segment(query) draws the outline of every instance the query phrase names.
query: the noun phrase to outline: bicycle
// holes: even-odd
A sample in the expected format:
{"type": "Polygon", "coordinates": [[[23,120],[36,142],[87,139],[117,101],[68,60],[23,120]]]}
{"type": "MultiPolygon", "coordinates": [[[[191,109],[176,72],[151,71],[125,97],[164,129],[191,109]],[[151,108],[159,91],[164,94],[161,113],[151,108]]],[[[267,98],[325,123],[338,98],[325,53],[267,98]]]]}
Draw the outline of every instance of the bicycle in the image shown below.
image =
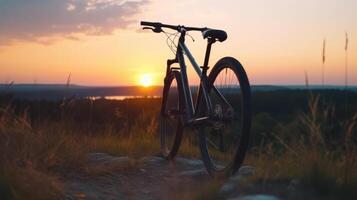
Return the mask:
{"type": "Polygon", "coordinates": [[[249,81],[246,73],[239,61],[232,57],[225,57],[219,60],[213,67],[208,76],[209,64],[209,60],[212,44],[218,41],[222,42],[227,39],[227,35],[225,31],[217,29],[190,27],[180,25],[176,26],[157,22],[149,22],[141,21],[142,29],[149,29],[156,33],[165,33],[169,37],[162,28],[172,29],[176,31],[175,37],[179,35],[176,47],[175,58],[167,60],[166,72],[164,83],[159,125],[161,153],[167,159],[174,159],[179,149],[181,142],[184,128],[190,127],[198,131],[198,143],[203,162],[209,174],[214,177],[233,175],[239,169],[243,162],[248,147],[251,123],[251,94],[249,81]],[[199,66],[185,44],[185,37],[189,31],[200,31],[204,39],[208,39],[203,66],[199,66]],[[185,63],[184,56],[185,54],[200,79],[200,81],[195,102],[193,101],[191,88],[188,81],[186,64],[185,63]],[[172,67],[176,63],[180,65],[177,67],[172,67]]]}

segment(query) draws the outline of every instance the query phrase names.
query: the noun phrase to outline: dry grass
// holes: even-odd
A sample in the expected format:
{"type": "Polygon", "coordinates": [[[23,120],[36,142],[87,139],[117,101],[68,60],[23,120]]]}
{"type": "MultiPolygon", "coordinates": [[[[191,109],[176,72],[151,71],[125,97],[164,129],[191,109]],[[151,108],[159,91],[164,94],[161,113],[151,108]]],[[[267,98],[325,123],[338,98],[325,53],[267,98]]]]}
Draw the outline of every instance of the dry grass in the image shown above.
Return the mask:
{"type": "Polygon", "coordinates": [[[80,139],[76,137],[72,134],[61,129],[55,124],[39,128],[35,130],[31,126],[28,118],[26,112],[20,116],[16,116],[10,106],[0,109],[0,158],[1,162],[0,167],[0,182],[3,186],[0,190],[5,190],[1,194],[5,194],[1,199],[13,198],[14,199],[62,199],[62,190],[60,185],[56,178],[56,174],[62,173],[71,170],[81,168],[86,150],[86,148],[80,143],[80,139]]]}
{"type": "MultiPolygon", "coordinates": [[[[122,130],[116,130],[109,125],[105,129],[97,131],[95,134],[87,134],[85,130],[79,130],[71,128],[71,124],[65,119],[54,122],[43,121],[35,127],[31,127],[31,123],[26,110],[20,115],[16,115],[12,106],[6,106],[0,108],[0,194],[0,199],[63,199],[63,189],[57,177],[67,176],[75,172],[82,172],[92,176],[100,175],[113,170],[101,165],[93,167],[88,166],[86,162],[86,155],[91,152],[102,152],[117,156],[128,156],[134,159],[126,165],[114,170],[128,170],[140,166],[139,158],[145,156],[157,155],[160,151],[159,140],[157,133],[157,123],[156,118],[144,113],[137,118],[135,122],[130,128],[126,127],[122,130]]],[[[198,156],[198,150],[194,145],[193,140],[186,138],[182,144],[181,153],[187,156],[198,156]]]]}
{"type": "Polygon", "coordinates": [[[326,106],[321,106],[318,96],[311,96],[309,107],[310,110],[308,114],[302,114],[299,119],[301,124],[307,132],[307,134],[298,136],[293,140],[287,142],[277,136],[277,141],[280,142],[280,148],[275,147],[271,144],[248,155],[246,163],[257,167],[257,171],[250,181],[264,183],[279,180],[289,180],[296,179],[301,181],[301,192],[309,194],[309,198],[322,199],[357,199],[357,152],[356,145],[353,140],[353,135],[357,119],[357,114],[347,122],[344,122],[344,129],[341,142],[338,144],[331,145],[325,132],[329,116],[333,109],[326,109],[326,106]]]}
{"type": "Polygon", "coordinates": [[[114,134],[110,133],[108,134],[86,138],[86,142],[92,152],[104,152],[108,153],[112,155],[121,156],[128,156],[132,157],[137,158],[144,156],[154,155],[159,152],[159,140],[153,136],[142,133],[139,134],[134,137],[129,138],[120,134],[114,134]]]}
{"type": "MultiPolygon", "coordinates": [[[[292,138],[287,139],[281,138],[279,133],[275,133],[276,141],[269,144],[263,147],[257,147],[249,152],[246,157],[245,164],[256,167],[255,173],[245,181],[240,183],[238,190],[240,195],[248,193],[270,193],[281,196],[285,199],[357,199],[357,151],[356,144],[354,140],[356,131],[357,119],[357,114],[349,120],[345,122],[333,122],[342,124],[342,128],[339,143],[335,144],[328,139],[327,130],[329,119],[333,114],[333,107],[321,104],[319,96],[315,96],[310,93],[309,112],[303,113],[298,117],[297,122],[301,129],[306,131],[292,138]],[[296,187],[295,194],[290,192],[288,186],[293,179],[299,183],[296,187]],[[251,185],[255,185],[254,190],[251,185]]],[[[224,182],[214,181],[204,184],[194,193],[190,194],[188,199],[212,199],[219,198],[219,190],[224,182]]],[[[297,131],[289,130],[294,127],[281,125],[281,130],[284,134],[297,131]]]]}
{"type": "MultiPolygon", "coordinates": [[[[43,123],[35,128],[31,126],[30,120],[26,112],[21,115],[15,115],[10,105],[0,110],[0,173],[0,199],[53,199],[63,199],[63,190],[58,177],[80,170],[96,174],[106,173],[107,169],[84,169],[86,155],[90,152],[103,152],[120,156],[127,156],[135,158],[159,154],[159,139],[157,133],[157,120],[149,115],[143,114],[138,117],[132,127],[117,131],[109,126],[94,135],[84,134],[85,130],[74,132],[64,121],[43,123]]],[[[338,145],[332,147],[326,136],[326,128],[329,122],[328,118],[333,114],[333,107],[322,106],[318,97],[311,97],[308,113],[300,116],[298,120],[299,124],[307,132],[287,141],[280,133],[276,134],[276,143],[261,148],[255,149],[247,156],[246,163],[254,166],[258,169],[250,182],[267,182],[277,180],[284,180],[299,179],[303,184],[302,190],[311,194],[318,199],[325,199],[338,197],[347,199],[356,194],[357,188],[357,150],[353,140],[356,127],[357,115],[346,122],[342,122],[344,129],[342,139],[338,145]]],[[[189,157],[200,157],[196,134],[189,130],[184,133],[184,138],[178,155],[189,157]]],[[[213,181],[202,186],[200,190],[186,198],[199,199],[213,197],[217,192],[221,183],[213,181]]],[[[140,162],[132,162],[125,166],[129,169],[137,166],[140,162]]],[[[290,131],[288,126],[282,126],[281,130],[285,133],[290,131]]]]}
{"type": "Polygon", "coordinates": [[[200,158],[200,151],[198,145],[198,141],[197,132],[192,130],[186,130],[183,132],[183,136],[182,140],[178,154],[179,154],[179,156],[191,157],[192,158],[200,158]]]}
{"type": "Polygon", "coordinates": [[[222,187],[223,182],[218,180],[211,180],[195,188],[197,189],[192,193],[188,194],[184,199],[204,200],[212,200],[217,199],[221,199],[223,198],[219,196],[219,192],[221,185],[222,187]]]}
{"type": "MultiPolygon", "coordinates": [[[[134,125],[129,129],[125,129],[120,132],[117,132],[110,128],[101,132],[93,137],[87,137],[85,143],[90,147],[91,151],[98,152],[105,152],[109,153],[113,155],[122,156],[128,156],[136,158],[147,156],[160,154],[160,140],[158,132],[158,122],[156,118],[142,114],[134,125]],[[148,118],[150,118],[148,125],[144,126],[139,122],[148,121],[148,118]]],[[[189,129],[184,131],[182,140],[178,154],[181,156],[192,157],[199,157],[200,153],[197,144],[197,133],[189,129]]]]}
{"type": "Polygon", "coordinates": [[[64,198],[61,185],[55,176],[41,171],[30,166],[24,167],[19,167],[12,165],[13,166],[8,166],[2,169],[1,173],[4,181],[6,179],[6,188],[4,189],[4,193],[1,193],[0,198],[3,199],[51,199],[62,199],[64,198]]]}

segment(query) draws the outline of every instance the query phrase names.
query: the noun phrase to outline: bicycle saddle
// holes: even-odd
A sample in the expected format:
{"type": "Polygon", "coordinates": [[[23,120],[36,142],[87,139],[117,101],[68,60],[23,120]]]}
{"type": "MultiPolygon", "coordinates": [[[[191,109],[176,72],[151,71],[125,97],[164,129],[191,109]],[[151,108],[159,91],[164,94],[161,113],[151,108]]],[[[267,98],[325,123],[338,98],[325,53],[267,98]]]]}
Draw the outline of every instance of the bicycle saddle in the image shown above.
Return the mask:
{"type": "Polygon", "coordinates": [[[208,29],[202,32],[203,36],[204,39],[209,38],[214,39],[215,41],[217,40],[221,42],[225,41],[227,38],[227,34],[226,32],[222,30],[212,29],[208,29]]]}

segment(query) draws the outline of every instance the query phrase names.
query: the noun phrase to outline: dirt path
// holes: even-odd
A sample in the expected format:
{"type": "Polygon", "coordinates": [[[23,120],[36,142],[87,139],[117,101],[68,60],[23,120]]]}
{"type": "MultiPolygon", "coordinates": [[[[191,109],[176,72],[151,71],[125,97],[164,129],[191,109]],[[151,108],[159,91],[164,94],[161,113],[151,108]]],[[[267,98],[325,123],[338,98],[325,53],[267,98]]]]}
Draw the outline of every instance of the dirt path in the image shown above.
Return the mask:
{"type": "MultiPolygon", "coordinates": [[[[201,160],[178,157],[173,163],[160,157],[152,156],[134,160],[127,157],[115,157],[102,153],[93,153],[88,156],[88,169],[86,172],[74,175],[64,180],[66,195],[67,199],[132,199],[136,200],[146,199],[150,200],[159,199],[190,199],[195,192],[204,184],[208,184],[212,180],[207,173],[201,160]]],[[[220,189],[222,196],[232,197],[232,195],[227,195],[237,188],[237,182],[252,173],[254,169],[248,166],[243,166],[237,176],[227,180],[220,189]]],[[[264,200],[275,200],[275,197],[263,196],[264,200]]],[[[237,197],[237,199],[242,199],[242,197],[237,197]]]]}

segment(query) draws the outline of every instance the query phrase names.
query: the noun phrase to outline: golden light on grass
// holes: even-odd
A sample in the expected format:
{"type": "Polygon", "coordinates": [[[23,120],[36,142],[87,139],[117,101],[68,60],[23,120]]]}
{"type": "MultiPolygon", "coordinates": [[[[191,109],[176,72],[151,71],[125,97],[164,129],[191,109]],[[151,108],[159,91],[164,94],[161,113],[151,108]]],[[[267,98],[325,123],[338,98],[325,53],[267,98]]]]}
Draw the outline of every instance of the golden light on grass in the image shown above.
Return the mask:
{"type": "Polygon", "coordinates": [[[150,74],[142,74],[140,77],[139,82],[141,86],[148,87],[153,85],[153,76],[150,74]]]}

